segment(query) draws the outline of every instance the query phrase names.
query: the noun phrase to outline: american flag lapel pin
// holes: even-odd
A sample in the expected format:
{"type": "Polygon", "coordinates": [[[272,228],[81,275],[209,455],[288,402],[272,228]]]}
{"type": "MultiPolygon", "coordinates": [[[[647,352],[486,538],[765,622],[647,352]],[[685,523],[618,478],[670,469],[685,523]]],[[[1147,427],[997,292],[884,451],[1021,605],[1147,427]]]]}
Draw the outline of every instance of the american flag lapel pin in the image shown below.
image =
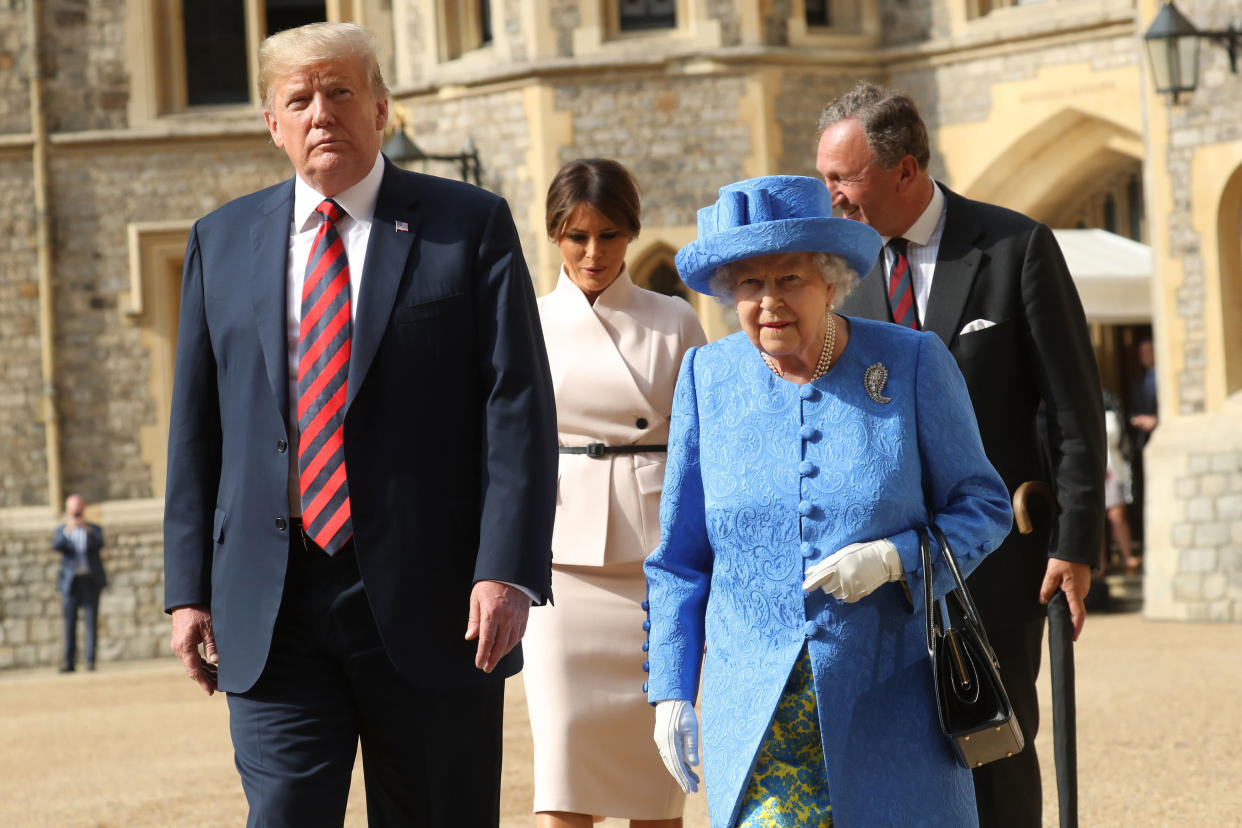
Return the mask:
{"type": "Polygon", "coordinates": [[[395,232],[408,232],[409,227],[406,221],[395,220],[395,232]]]}

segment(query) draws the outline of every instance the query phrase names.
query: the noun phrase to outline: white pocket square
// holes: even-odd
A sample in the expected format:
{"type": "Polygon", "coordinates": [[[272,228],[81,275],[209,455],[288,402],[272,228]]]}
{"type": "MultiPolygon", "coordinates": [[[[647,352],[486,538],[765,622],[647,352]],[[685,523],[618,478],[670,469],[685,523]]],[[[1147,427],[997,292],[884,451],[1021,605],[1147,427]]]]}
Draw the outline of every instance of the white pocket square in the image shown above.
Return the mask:
{"type": "Polygon", "coordinates": [[[968,323],[961,331],[959,335],[963,335],[993,327],[997,323],[984,319],[977,319],[968,323]]]}

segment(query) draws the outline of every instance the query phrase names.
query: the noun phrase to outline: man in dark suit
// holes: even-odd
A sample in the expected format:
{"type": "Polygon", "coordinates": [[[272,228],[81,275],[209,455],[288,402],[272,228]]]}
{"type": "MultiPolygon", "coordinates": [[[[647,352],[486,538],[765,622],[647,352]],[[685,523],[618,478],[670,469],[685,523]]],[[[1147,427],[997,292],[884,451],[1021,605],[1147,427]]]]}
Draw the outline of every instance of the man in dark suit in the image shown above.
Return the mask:
{"type": "Polygon", "coordinates": [[[968,579],[1001,665],[1002,676],[1025,734],[1026,748],[1017,756],[975,770],[977,808],[982,826],[1040,826],[1041,786],[1034,739],[1039,721],[1035,682],[1039,667],[1046,604],[1058,589],[1066,593],[1077,637],[1085,620],[1083,600],[1090,586],[1090,563],[1098,558],[1103,528],[1103,485],[1106,449],[1099,379],[1082,307],[1051,230],[1015,212],[963,198],[933,181],[927,170],[930,152],[925,127],[911,98],[866,83],[829,104],[820,118],[817,167],[843,216],[871,224],[887,242],[872,278],[866,278],[842,306],[842,313],[905,324],[934,332],[949,346],[966,380],[987,455],[1012,492],[1025,480],[1042,480],[1052,485],[1060,512],[1054,524],[1027,536],[1015,531],[968,579]],[[1036,424],[1041,402],[1046,409],[1049,451],[1046,455],[1036,424]]]}
{"type": "Polygon", "coordinates": [[[250,807],[250,826],[341,826],[355,753],[361,741],[371,825],[485,826],[498,823],[503,680],[521,669],[520,641],[530,605],[550,598],[550,542],[557,457],[553,394],[533,292],[509,210],[502,199],[472,186],[400,171],[378,153],[389,106],[370,33],[351,24],[315,24],[270,36],[260,49],[260,89],[269,133],[293,164],[295,178],[227,204],[196,223],[190,234],[184,268],[169,452],[165,524],[166,607],[172,614],[172,647],[200,687],[227,691],[235,758],[250,807]]]}
{"type": "Polygon", "coordinates": [[[84,521],[85,500],[77,493],[68,496],[65,503],[66,521],[53,531],[52,549],[62,554],[56,588],[61,593],[64,619],[64,650],[60,672],[72,672],[75,668],[77,648],[76,628],[79,609],[82,610],[85,627],[85,663],[88,670],[95,670],[99,597],[107,581],[100,553],[104,543],[101,526],[84,521]]]}

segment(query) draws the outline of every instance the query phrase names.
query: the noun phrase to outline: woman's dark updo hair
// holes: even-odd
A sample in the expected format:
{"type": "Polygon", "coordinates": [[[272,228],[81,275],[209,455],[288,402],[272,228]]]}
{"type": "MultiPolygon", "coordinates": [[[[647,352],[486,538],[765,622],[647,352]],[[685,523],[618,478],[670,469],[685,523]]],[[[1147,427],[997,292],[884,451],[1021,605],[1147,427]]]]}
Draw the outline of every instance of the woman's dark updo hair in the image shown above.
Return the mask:
{"type": "Polygon", "coordinates": [[[631,173],[620,163],[611,159],[589,158],[570,161],[560,169],[549,186],[546,203],[546,222],[548,237],[554,241],[559,240],[572,213],[580,204],[589,204],[633,238],[639,235],[641,208],[638,187],[631,173]]]}

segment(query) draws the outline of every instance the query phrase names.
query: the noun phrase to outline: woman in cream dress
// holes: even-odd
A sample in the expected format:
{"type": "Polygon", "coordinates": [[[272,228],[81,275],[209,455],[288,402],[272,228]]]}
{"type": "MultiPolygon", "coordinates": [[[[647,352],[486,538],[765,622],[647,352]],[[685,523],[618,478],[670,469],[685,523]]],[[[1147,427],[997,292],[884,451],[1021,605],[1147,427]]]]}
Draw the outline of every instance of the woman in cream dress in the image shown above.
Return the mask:
{"type": "Polygon", "coordinates": [[[534,741],[536,825],[540,828],[589,828],[593,816],[627,818],[635,828],[675,828],[680,825],[685,796],[666,772],[651,739],[655,716],[645,697],[645,583],[642,559],[659,544],[659,506],[673,393],[681,358],[688,349],[706,343],[703,331],[689,303],[634,286],[624,266],[625,249],[641,228],[638,191],[628,171],[614,160],[586,159],[567,163],[552,181],[547,198],[547,233],[560,249],[564,260],[555,289],[538,302],[556,394],[560,455],[557,510],[553,541],[553,605],[532,613],[524,643],[524,678],[534,741]]]}

